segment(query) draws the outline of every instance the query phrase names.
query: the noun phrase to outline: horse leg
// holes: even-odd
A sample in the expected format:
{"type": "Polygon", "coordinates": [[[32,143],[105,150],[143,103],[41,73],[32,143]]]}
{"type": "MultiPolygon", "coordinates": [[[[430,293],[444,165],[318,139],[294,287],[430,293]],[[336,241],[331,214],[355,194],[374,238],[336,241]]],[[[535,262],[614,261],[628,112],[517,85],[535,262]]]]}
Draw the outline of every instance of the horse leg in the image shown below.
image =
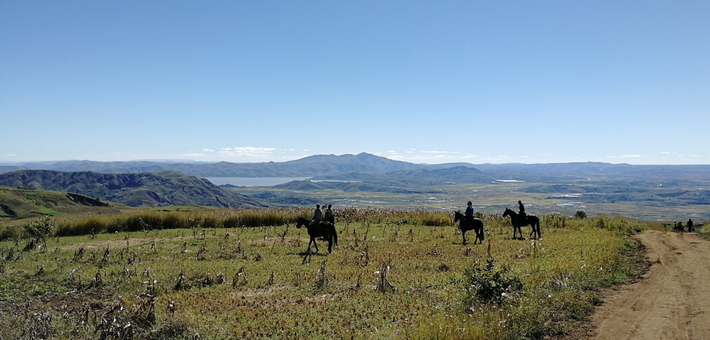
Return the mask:
{"type": "MultiPolygon", "coordinates": [[[[316,249],[316,253],[320,252],[319,251],[316,240],[316,237],[312,237],[311,239],[311,243],[312,242],[316,249]]],[[[310,242],[309,244],[309,251],[310,249],[310,242]]]]}
{"type": "Polygon", "coordinates": [[[529,238],[530,238],[536,239],[536,231],[535,226],[532,222],[530,225],[531,229],[531,234],[530,232],[529,238]]]}
{"type": "Polygon", "coordinates": [[[332,253],[332,236],[330,238],[329,236],[327,240],[328,242],[328,252],[331,253],[332,253]]]}
{"type": "Polygon", "coordinates": [[[465,236],[466,230],[461,229],[462,231],[463,243],[461,244],[466,245],[467,243],[465,236]]]}
{"type": "Polygon", "coordinates": [[[312,237],[309,241],[308,247],[307,249],[307,253],[311,253],[311,243],[313,242],[313,238],[312,237]]]}

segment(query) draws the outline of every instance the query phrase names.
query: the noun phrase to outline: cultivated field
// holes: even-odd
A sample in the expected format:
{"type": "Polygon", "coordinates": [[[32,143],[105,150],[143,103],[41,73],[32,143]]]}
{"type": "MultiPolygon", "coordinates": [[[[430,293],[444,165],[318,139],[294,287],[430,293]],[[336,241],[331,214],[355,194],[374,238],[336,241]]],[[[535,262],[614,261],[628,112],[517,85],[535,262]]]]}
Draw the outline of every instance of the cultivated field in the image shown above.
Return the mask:
{"type": "MultiPolygon", "coordinates": [[[[305,229],[295,229],[295,218],[312,214],[305,210],[220,210],[177,212],[137,212],[109,217],[46,218],[5,227],[0,234],[4,239],[0,244],[0,337],[6,339],[86,338],[117,339],[223,339],[240,338],[303,339],[513,339],[563,335],[589,317],[601,298],[599,289],[623,282],[637,274],[644,262],[637,245],[626,236],[647,227],[633,220],[600,216],[587,219],[571,219],[556,215],[541,216],[542,240],[513,240],[510,222],[495,215],[483,216],[487,238],[483,245],[462,245],[460,232],[453,226],[451,213],[423,211],[349,209],[336,211],[338,246],[328,255],[326,242],[318,240],[319,254],[305,253],[309,240],[305,229]]],[[[470,231],[466,236],[471,242],[476,236],[470,231]]]]}
{"type": "Polygon", "coordinates": [[[640,220],[670,222],[693,220],[704,221],[710,219],[710,196],[707,189],[710,185],[706,180],[695,185],[686,184],[682,187],[673,186],[672,188],[624,183],[613,185],[603,185],[599,183],[586,183],[566,182],[560,185],[553,183],[519,182],[512,183],[439,185],[427,187],[414,187],[414,192],[406,193],[330,190],[296,190],[278,189],[274,187],[240,187],[227,189],[251,197],[259,197],[266,194],[292,199],[299,198],[314,207],[316,203],[331,202],[339,208],[349,207],[399,209],[464,209],[466,201],[471,200],[476,210],[485,213],[499,213],[506,207],[517,209],[517,201],[521,199],[530,210],[540,214],[560,214],[572,216],[578,211],[585,211],[588,216],[606,215],[611,216],[619,215],[640,220]]]}

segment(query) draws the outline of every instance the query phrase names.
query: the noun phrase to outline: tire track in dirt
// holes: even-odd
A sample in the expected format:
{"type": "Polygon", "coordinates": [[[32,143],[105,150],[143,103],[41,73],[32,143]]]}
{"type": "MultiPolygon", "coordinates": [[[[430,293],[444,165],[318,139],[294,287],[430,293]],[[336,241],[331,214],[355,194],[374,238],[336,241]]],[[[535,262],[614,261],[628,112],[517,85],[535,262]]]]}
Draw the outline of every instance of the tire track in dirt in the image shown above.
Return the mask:
{"type": "Polygon", "coordinates": [[[645,245],[647,257],[651,264],[649,270],[640,281],[621,288],[610,296],[604,304],[597,311],[592,319],[594,327],[586,336],[587,339],[603,340],[608,339],[699,339],[710,340],[710,242],[704,240],[695,234],[689,234],[648,230],[633,237],[645,245]]]}

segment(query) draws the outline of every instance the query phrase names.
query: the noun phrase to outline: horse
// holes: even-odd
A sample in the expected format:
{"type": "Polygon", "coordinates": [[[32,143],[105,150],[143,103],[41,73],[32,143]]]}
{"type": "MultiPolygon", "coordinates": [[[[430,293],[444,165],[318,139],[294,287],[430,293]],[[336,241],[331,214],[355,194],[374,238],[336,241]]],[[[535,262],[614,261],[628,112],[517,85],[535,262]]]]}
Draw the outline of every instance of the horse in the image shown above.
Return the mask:
{"type": "Polygon", "coordinates": [[[520,233],[520,237],[522,240],[522,231],[520,227],[530,225],[532,229],[529,237],[535,238],[535,233],[537,238],[541,238],[541,234],[539,221],[538,217],[532,215],[520,216],[514,211],[508,208],[506,208],[502,216],[504,217],[509,216],[511,217],[511,223],[513,226],[514,233],[513,238],[514,240],[516,237],[516,230],[520,233]]]}
{"type": "Polygon", "coordinates": [[[457,210],[454,214],[454,222],[459,222],[459,228],[462,232],[463,242],[464,246],[467,242],[465,236],[466,231],[474,230],[476,234],[476,238],[474,241],[474,245],[478,240],[480,245],[485,240],[484,233],[484,229],[483,224],[481,220],[475,217],[472,221],[467,221],[462,213],[457,210]]]}
{"type": "Polygon", "coordinates": [[[298,221],[296,225],[297,228],[301,228],[301,226],[305,226],[307,228],[310,239],[308,246],[307,252],[311,253],[310,252],[311,243],[315,244],[316,252],[319,252],[316,241],[316,238],[320,237],[324,237],[327,242],[328,240],[328,252],[331,253],[332,251],[332,245],[334,242],[337,246],[337,233],[335,228],[333,224],[326,221],[322,221],[312,226],[310,224],[311,220],[303,217],[298,217],[298,221]]]}

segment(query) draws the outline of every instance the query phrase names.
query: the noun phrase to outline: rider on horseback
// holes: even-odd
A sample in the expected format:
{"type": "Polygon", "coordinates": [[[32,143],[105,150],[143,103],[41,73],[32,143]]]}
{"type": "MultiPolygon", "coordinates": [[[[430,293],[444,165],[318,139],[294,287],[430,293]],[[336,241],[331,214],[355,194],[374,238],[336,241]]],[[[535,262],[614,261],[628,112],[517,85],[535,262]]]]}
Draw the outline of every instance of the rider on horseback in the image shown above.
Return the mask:
{"type": "Polygon", "coordinates": [[[322,212],[320,208],[320,204],[318,204],[316,205],[316,209],[314,212],[314,216],[309,225],[309,226],[313,226],[321,222],[323,218],[322,217],[322,212]]]}
{"type": "Polygon", "coordinates": [[[472,202],[470,201],[467,202],[467,207],[466,209],[464,219],[465,217],[465,221],[469,222],[473,220],[474,209],[472,206],[472,202]]]}
{"type": "Polygon", "coordinates": [[[518,201],[519,207],[519,217],[522,221],[523,220],[526,218],[525,208],[522,202],[520,200],[518,201]]]}

